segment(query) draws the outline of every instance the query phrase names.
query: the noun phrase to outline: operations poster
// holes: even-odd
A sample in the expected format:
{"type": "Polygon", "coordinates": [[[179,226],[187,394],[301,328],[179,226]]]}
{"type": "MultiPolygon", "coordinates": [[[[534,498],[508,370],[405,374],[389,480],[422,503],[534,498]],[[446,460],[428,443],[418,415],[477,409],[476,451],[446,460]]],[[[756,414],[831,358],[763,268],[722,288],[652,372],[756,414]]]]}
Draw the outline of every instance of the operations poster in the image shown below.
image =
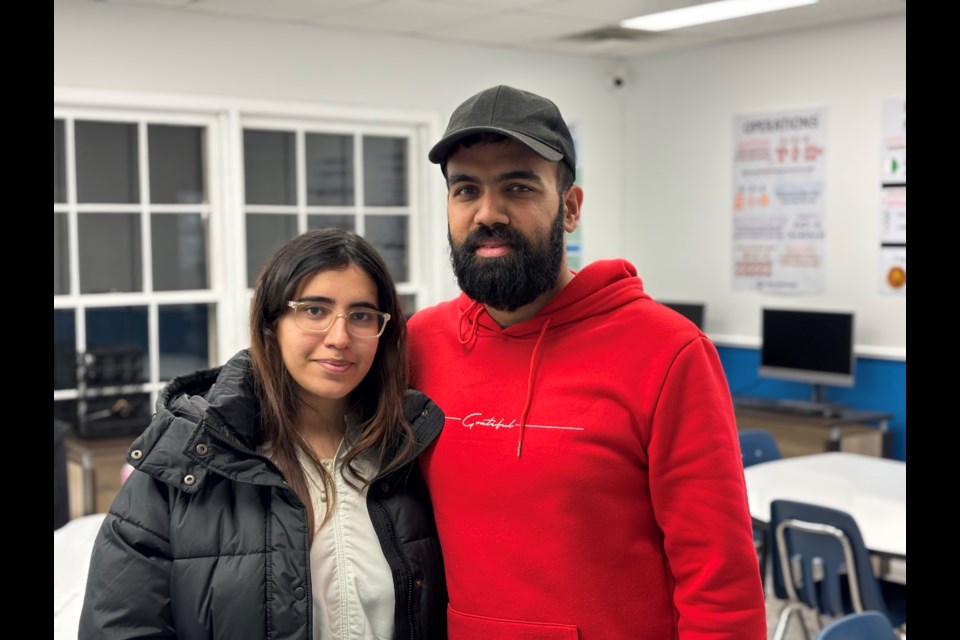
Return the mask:
{"type": "Polygon", "coordinates": [[[734,289],[790,294],[810,294],[823,292],[825,285],[824,265],[827,113],[825,108],[806,109],[735,116],[734,122],[733,247],[733,271],[734,289]]]}

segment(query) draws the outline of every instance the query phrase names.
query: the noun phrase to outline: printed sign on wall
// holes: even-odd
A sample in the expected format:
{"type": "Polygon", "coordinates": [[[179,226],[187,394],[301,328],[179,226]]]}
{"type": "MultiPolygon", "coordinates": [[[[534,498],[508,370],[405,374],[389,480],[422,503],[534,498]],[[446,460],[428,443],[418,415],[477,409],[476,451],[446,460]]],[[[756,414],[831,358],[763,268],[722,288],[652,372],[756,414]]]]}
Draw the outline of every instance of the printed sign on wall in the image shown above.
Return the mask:
{"type": "MultiPolygon", "coordinates": [[[[566,236],[567,268],[578,272],[583,266],[581,229],[582,219],[575,230],[566,236]]],[[[577,124],[568,124],[574,144],[574,149],[577,157],[575,183],[582,186],[582,180],[583,176],[582,167],[580,163],[581,154],[580,143],[579,128],[577,124]]]]}
{"type": "Polygon", "coordinates": [[[825,241],[824,196],[826,185],[826,140],[827,114],[824,108],[812,108],[803,110],[763,113],[737,116],[734,120],[733,251],[733,273],[734,289],[748,289],[774,293],[795,294],[821,293],[825,285],[824,251],[825,241]]]}
{"type": "Polygon", "coordinates": [[[894,99],[883,103],[883,146],[881,176],[881,205],[879,283],[881,294],[906,296],[906,99],[894,99]]]}

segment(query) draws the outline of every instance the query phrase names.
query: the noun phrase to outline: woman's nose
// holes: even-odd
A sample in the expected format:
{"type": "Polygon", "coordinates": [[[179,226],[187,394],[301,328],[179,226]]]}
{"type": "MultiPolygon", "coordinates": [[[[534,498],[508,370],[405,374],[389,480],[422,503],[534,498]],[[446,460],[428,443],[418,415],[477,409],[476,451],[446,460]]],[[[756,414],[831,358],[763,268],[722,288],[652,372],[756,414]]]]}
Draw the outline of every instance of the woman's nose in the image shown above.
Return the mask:
{"type": "Polygon", "coordinates": [[[337,348],[341,348],[349,342],[351,338],[347,328],[347,317],[341,314],[335,317],[331,326],[324,335],[324,344],[337,348]]]}

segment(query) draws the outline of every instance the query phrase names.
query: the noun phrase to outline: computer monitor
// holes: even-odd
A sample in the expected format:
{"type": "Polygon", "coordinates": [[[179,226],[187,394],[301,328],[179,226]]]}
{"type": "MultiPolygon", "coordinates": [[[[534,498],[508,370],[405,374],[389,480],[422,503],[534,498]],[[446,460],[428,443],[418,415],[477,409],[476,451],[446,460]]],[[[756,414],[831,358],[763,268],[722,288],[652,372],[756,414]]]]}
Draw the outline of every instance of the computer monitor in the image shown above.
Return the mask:
{"type": "Polygon", "coordinates": [[[704,325],[705,303],[680,302],[657,300],[662,304],[686,317],[694,323],[699,329],[703,330],[704,325]]]}
{"type": "Polygon", "coordinates": [[[762,308],[762,322],[759,376],[795,381],[808,382],[814,385],[814,399],[821,402],[822,390],[821,385],[853,387],[855,376],[854,337],[854,314],[850,312],[837,312],[762,308]]]}

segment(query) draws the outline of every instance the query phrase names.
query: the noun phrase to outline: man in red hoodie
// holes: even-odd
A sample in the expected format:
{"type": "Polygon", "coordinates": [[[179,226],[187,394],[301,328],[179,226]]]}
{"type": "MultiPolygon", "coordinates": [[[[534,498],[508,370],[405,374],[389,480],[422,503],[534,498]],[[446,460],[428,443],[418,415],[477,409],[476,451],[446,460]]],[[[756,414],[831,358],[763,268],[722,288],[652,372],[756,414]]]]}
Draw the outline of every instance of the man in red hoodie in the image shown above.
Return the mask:
{"type": "Polygon", "coordinates": [[[440,165],[448,186],[448,231],[453,267],[462,292],[458,298],[418,312],[409,321],[410,362],[415,386],[431,396],[447,414],[443,434],[421,460],[433,501],[446,566],[449,595],[449,640],[766,640],[764,600],[754,546],[735,423],[728,387],[714,345],[690,322],[647,296],[633,265],[623,260],[600,260],[575,273],[567,268],[564,235],[577,228],[584,192],[574,181],[576,162],[573,140],[555,103],[537,95],[501,85],[472,96],[454,111],[444,136],[429,152],[429,160],[440,165]]]}

